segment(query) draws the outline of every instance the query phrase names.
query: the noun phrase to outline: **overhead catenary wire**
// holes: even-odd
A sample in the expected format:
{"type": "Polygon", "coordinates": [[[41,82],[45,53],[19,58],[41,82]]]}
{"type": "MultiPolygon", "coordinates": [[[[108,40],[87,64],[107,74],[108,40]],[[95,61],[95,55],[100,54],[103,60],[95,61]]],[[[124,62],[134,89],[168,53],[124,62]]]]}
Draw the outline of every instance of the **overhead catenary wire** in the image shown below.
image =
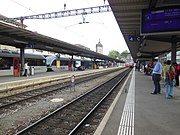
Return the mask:
{"type": "MultiPolygon", "coordinates": [[[[59,27],[64,29],[76,35],[77,36],[81,37],[82,38],[87,39],[87,38],[80,34],[68,29],[67,28],[52,20],[48,20],[52,22],[59,27]]],[[[14,0],[9,0],[12,2],[22,7],[27,10],[31,11],[33,13],[37,14],[37,12],[33,11],[29,6],[29,8],[18,2],[14,0]]],[[[64,9],[66,9],[66,2],[64,5],[64,9]]]]}
{"type": "MultiPolygon", "coordinates": [[[[104,28],[108,31],[110,31],[106,25],[98,14],[95,14],[100,21],[101,22],[102,22],[104,28]]],[[[85,0],[88,5],[91,6],[91,4],[87,1],[89,0],[85,0]]],[[[104,6],[106,4],[106,0],[104,0],[104,6]]],[[[108,4],[109,6],[109,3],[108,4]]],[[[111,9],[110,8],[110,10],[111,10],[111,9]]]]}

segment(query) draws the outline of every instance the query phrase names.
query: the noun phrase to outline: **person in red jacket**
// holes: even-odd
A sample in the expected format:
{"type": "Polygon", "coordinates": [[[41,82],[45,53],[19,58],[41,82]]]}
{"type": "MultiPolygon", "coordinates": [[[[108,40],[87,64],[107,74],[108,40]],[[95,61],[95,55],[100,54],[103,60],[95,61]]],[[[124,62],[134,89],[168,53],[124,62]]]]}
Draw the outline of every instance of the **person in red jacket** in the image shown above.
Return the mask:
{"type": "Polygon", "coordinates": [[[175,87],[178,86],[179,86],[179,80],[180,68],[180,64],[179,66],[176,62],[174,63],[173,64],[173,65],[175,69],[175,78],[176,84],[175,82],[175,87]]]}

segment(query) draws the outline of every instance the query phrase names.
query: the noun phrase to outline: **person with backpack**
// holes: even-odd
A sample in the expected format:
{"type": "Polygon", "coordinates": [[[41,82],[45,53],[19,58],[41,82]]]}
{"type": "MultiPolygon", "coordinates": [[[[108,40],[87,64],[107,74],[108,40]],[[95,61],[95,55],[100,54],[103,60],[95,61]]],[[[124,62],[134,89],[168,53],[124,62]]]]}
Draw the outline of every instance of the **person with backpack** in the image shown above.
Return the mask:
{"type": "Polygon", "coordinates": [[[168,64],[163,68],[164,72],[163,70],[165,83],[166,94],[166,98],[173,98],[174,93],[173,82],[175,78],[175,70],[173,66],[171,66],[171,62],[169,59],[166,64],[168,64]]]}

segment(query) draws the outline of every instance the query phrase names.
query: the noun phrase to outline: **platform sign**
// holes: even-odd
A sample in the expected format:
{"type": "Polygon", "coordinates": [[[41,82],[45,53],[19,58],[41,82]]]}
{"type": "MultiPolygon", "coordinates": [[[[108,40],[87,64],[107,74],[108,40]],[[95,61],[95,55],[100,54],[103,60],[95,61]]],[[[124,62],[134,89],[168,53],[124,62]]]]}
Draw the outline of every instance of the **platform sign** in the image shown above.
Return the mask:
{"type": "Polygon", "coordinates": [[[60,53],[56,54],[56,57],[59,61],[60,59],[60,54],[58,54],[60,53]]]}
{"type": "Polygon", "coordinates": [[[131,42],[140,42],[141,41],[141,37],[139,36],[128,36],[128,41],[131,42]]]}
{"type": "Polygon", "coordinates": [[[56,67],[59,68],[60,68],[60,60],[57,60],[56,63],[56,67]]]}

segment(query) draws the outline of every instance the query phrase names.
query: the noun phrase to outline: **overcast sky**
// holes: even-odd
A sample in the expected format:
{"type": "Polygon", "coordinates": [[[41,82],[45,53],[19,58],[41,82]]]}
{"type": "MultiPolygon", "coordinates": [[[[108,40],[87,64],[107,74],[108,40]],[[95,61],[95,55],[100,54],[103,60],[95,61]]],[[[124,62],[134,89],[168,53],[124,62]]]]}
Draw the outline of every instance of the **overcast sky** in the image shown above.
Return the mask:
{"type": "MultiPolygon", "coordinates": [[[[105,13],[91,14],[87,15],[85,21],[91,23],[81,24],[77,24],[83,21],[82,16],[65,17],[63,18],[43,20],[25,20],[24,23],[28,26],[26,29],[40,33],[72,44],[80,44],[85,46],[89,48],[95,52],[95,45],[99,42],[99,38],[103,46],[103,52],[106,56],[112,50],[116,50],[120,53],[128,49],[120,30],[114,17],[111,11],[105,13]]],[[[104,5],[104,1],[105,0],[2,0],[0,6],[0,14],[9,17],[16,17],[50,12],[63,11],[64,9],[64,5],[66,2],[66,10],[90,7],[96,6],[100,6],[104,5]]],[[[105,4],[109,4],[106,0],[105,4]]]]}

